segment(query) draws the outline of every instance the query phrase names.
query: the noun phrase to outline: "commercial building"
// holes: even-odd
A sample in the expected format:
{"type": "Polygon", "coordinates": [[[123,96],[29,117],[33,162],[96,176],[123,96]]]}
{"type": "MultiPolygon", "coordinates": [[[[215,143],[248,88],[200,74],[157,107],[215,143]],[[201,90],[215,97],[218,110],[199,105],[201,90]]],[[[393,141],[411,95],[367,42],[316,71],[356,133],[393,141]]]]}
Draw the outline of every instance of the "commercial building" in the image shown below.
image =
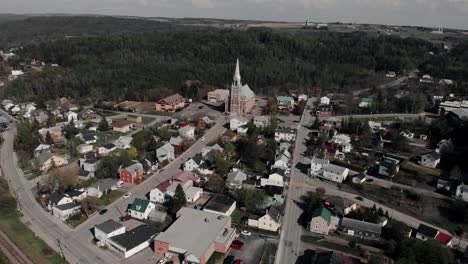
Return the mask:
{"type": "Polygon", "coordinates": [[[127,232],[110,238],[107,242],[109,248],[119,253],[123,254],[126,259],[149,247],[151,242],[157,234],[157,231],[155,227],[148,225],[141,225],[127,232]]]}

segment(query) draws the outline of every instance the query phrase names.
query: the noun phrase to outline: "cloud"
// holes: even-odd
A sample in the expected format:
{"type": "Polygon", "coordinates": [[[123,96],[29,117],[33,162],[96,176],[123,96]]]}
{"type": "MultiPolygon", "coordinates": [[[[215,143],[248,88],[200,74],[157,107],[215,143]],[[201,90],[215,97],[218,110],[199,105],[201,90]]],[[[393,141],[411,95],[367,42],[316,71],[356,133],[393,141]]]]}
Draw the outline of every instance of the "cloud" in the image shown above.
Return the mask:
{"type": "Polygon", "coordinates": [[[212,1],[210,0],[192,0],[192,6],[196,8],[203,9],[213,8],[214,6],[212,1]]]}

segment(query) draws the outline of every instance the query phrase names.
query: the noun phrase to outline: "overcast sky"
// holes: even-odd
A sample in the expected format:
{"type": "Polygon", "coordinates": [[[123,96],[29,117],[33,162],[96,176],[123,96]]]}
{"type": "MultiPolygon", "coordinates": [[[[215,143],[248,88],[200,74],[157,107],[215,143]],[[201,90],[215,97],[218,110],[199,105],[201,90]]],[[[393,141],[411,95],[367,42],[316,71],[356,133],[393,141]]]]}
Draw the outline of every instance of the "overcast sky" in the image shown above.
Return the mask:
{"type": "Polygon", "coordinates": [[[468,29],[468,0],[0,0],[0,13],[63,13],[147,16],[182,17],[202,17],[286,21],[315,21],[332,22],[336,21],[345,22],[418,25],[436,27],[446,27],[468,29]]]}

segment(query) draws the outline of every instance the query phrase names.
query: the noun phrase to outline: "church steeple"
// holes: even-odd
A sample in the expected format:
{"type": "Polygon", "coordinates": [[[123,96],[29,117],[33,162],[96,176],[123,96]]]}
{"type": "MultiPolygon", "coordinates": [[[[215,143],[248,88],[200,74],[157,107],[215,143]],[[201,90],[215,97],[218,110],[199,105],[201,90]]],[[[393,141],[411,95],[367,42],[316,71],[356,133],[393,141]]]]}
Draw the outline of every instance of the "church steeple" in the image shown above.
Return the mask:
{"type": "Polygon", "coordinates": [[[239,59],[237,59],[235,72],[233,81],[234,81],[233,85],[237,86],[241,86],[241,79],[240,72],[239,59]]]}

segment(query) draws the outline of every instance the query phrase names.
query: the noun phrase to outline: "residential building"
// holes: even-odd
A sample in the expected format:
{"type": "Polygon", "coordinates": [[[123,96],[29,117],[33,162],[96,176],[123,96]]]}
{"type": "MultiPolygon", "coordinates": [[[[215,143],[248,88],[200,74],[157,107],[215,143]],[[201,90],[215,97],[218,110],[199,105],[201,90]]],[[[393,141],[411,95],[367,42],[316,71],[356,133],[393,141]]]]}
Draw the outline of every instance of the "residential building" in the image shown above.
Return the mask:
{"type": "Polygon", "coordinates": [[[195,128],[191,126],[183,126],[185,127],[181,127],[178,131],[179,135],[183,138],[189,140],[194,140],[195,138],[195,128]]]}
{"type": "Polygon", "coordinates": [[[112,219],[108,219],[108,220],[94,226],[94,237],[99,241],[99,245],[104,246],[109,246],[108,241],[111,238],[118,235],[125,233],[125,226],[117,222],[112,219]]]}
{"type": "Polygon", "coordinates": [[[321,97],[320,100],[320,104],[323,105],[329,105],[330,103],[330,98],[329,98],[325,96],[323,97],[321,97]]]}
{"type": "Polygon", "coordinates": [[[86,171],[82,169],[81,168],[78,172],[78,177],[80,181],[86,181],[94,177],[94,172],[86,171]]]}
{"type": "Polygon", "coordinates": [[[59,220],[64,221],[68,219],[72,216],[79,212],[80,212],[81,205],[77,204],[74,202],[58,205],[52,207],[52,215],[53,215],[59,219],[59,220]]]}
{"type": "Polygon", "coordinates": [[[110,190],[117,184],[117,180],[116,180],[112,178],[104,178],[106,179],[101,179],[93,184],[86,188],[86,192],[88,196],[97,197],[95,198],[100,198],[110,190]]]}
{"type": "Polygon", "coordinates": [[[240,117],[234,117],[230,119],[230,129],[231,131],[235,131],[240,127],[248,124],[248,120],[246,118],[240,117]]]}
{"type": "Polygon", "coordinates": [[[400,135],[408,139],[410,139],[414,138],[414,133],[410,132],[412,131],[406,130],[404,130],[400,132],[400,135]]]}
{"type": "Polygon", "coordinates": [[[156,203],[163,204],[166,200],[166,195],[167,189],[171,184],[172,183],[168,180],[167,180],[158,185],[157,187],[150,191],[150,201],[156,203]]]}
{"type": "Polygon", "coordinates": [[[396,159],[389,157],[384,157],[382,161],[379,164],[379,174],[383,176],[391,177],[395,176],[396,173],[398,173],[400,167],[399,165],[400,161],[397,159],[396,159]],[[391,171],[390,173],[389,169],[390,171],[393,166],[395,169],[394,174],[392,175],[390,175],[391,171]]]}
{"type": "Polygon", "coordinates": [[[260,229],[269,231],[274,232],[278,232],[280,227],[281,227],[281,220],[282,216],[280,211],[279,208],[275,207],[276,206],[272,206],[267,209],[266,210],[265,214],[261,216],[249,216],[248,223],[249,226],[255,227],[260,229]]]}
{"type": "Polygon", "coordinates": [[[77,151],[79,154],[83,154],[88,153],[93,151],[93,146],[89,144],[81,144],[77,146],[77,151]]]}
{"type": "Polygon", "coordinates": [[[230,189],[241,189],[242,187],[242,183],[247,180],[247,174],[245,173],[241,170],[237,169],[233,169],[229,174],[228,172],[227,178],[225,182],[226,186],[230,189]]]}
{"type": "Polygon", "coordinates": [[[466,202],[468,202],[468,186],[466,185],[462,184],[458,186],[457,187],[455,197],[458,199],[462,200],[466,202]]]}
{"type": "Polygon", "coordinates": [[[321,117],[330,117],[334,115],[333,105],[319,105],[316,110],[316,116],[321,117]]]}
{"type": "Polygon", "coordinates": [[[96,118],[97,116],[96,112],[91,109],[85,109],[81,111],[80,110],[79,116],[84,120],[88,120],[96,118]]]}
{"type": "Polygon", "coordinates": [[[339,196],[328,195],[324,197],[324,203],[326,207],[331,209],[332,210],[337,214],[341,216],[345,216],[346,215],[352,211],[357,210],[358,206],[359,205],[355,202],[350,200],[339,196]]]}
{"type": "Polygon", "coordinates": [[[367,179],[366,175],[362,174],[359,174],[357,175],[352,178],[352,182],[356,184],[363,184],[366,180],[367,179]]]}
{"type": "Polygon", "coordinates": [[[311,220],[309,226],[309,230],[312,232],[322,234],[328,234],[328,233],[330,229],[331,221],[332,216],[330,211],[323,207],[319,207],[321,208],[318,208],[313,212],[311,220]]]}
{"type": "Polygon", "coordinates": [[[97,141],[98,137],[96,132],[92,131],[84,131],[78,135],[81,140],[82,141],[86,144],[95,144],[97,141]]]}
{"type": "Polygon", "coordinates": [[[202,155],[203,154],[197,154],[191,158],[184,163],[183,166],[183,170],[186,171],[193,171],[197,170],[204,161],[202,155]]]}
{"type": "Polygon", "coordinates": [[[260,116],[254,116],[253,120],[253,124],[258,128],[264,128],[268,126],[269,126],[271,118],[271,117],[266,115],[262,115],[260,116]]]}
{"type": "Polygon", "coordinates": [[[44,142],[46,141],[47,133],[49,133],[54,143],[56,143],[61,140],[63,139],[63,135],[62,128],[59,126],[53,126],[55,127],[43,128],[39,129],[38,132],[42,141],[44,142]]]}
{"type": "Polygon", "coordinates": [[[236,201],[229,197],[225,195],[215,194],[205,205],[203,209],[204,211],[213,213],[226,216],[230,216],[234,211],[236,207],[236,201]]]}
{"type": "Polygon", "coordinates": [[[183,144],[184,140],[179,136],[175,137],[171,137],[169,141],[169,145],[170,143],[174,148],[175,150],[180,151],[182,150],[183,146],[183,144]]]}
{"type": "Polygon", "coordinates": [[[295,103],[294,98],[293,98],[289,96],[277,96],[276,98],[279,110],[293,110],[295,105],[295,103]]]}
{"type": "Polygon", "coordinates": [[[46,151],[39,154],[36,158],[37,160],[39,165],[39,169],[42,171],[46,171],[53,167],[59,167],[68,164],[68,160],[66,156],[62,155],[58,155],[50,152],[51,151],[46,151]]]}
{"type": "Polygon", "coordinates": [[[330,164],[329,160],[321,159],[319,159],[314,157],[311,161],[311,168],[310,173],[312,177],[316,177],[323,178],[328,180],[337,182],[341,183],[347,178],[349,171],[349,169],[339,166],[332,164],[330,164]]]}
{"type": "Polygon", "coordinates": [[[208,157],[212,150],[213,151],[218,151],[219,153],[223,153],[224,149],[218,144],[216,143],[215,145],[206,147],[202,149],[202,155],[204,158],[208,157]]]}
{"type": "Polygon", "coordinates": [[[425,241],[429,239],[435,239],[435,238],[439,232],[438,230],[430,226],[424,224],[420,224],[417,230],[416,231],[416,236],[414,236],[418,239],[425,241]]]}
{"type": "Polygon", "coordinates": [[[128,122],[137,123],[141,123],[143,121],[141,116],[140,115],[130,114],[128,115],[127,115],[126,119],[128,122]]]}
{"type": "MultiPolygon", "coordinates": [[[[96,156],[92,155],[87,155],[82,158],[79,159],[78,163],[81,169],[85,171],[94,172],[98,169],[99,161],[96,156]]],[[[94,153],[90,153],[88,154],[92,154],[94,153]]]]}
{"type": "Polygon", "coordinates": [[[40,144],[35,148],[33,152],[35,157],[37,157],[41,154],[45,152],[50,152],[51,146],[52,145],[46,144],[41,144],[43,143],[40,144]]]}
{"type": "Polygon", "coordinates": [[[282,172],[279,170],[275,170],[267,177],[269,178],[261,178],[260,182],[262,187],[269,186],[274,186],[283,187],[284,185],[284,172],[282,172]]]}
{"type": "Polygon", "coordinates": [[[113,122],[112,125],[113,131],[119,132],[122,133],[127,133],[131,131],[133,126],[132,124],[126,121],[119,121],[117,122],[113,122]]]}
{"type": "Polygon", "coordinates": [[[96,153],[102,156],[106,156],[107,155],[113,151],[117,149],[116,145],[112,143],[108,143],[100,147],[96,148],[96,153]]]}
{"type": "Polygon", "coordinates": [[[237,60],[235,72],[232,85],[231,86],[230,94],[228,99],[225,104],[225,108],[226,112],[232,114],[230,115],[235,115],[239,116],[241,115],[250,113],[255,105],[255,94],[248,85],[242,85],[240,73],[239,60],[237,60]]]}
{"type": "Polygon", "coordinates": [[[146,225],[141,225],[125,233],[111,237],[108,241],[108,246],[110,249],[122,254],[126,259],[149,247],[154,238],[157,234],[157,230],[154,226],[146,225]]]}
{"type": "Polygon", "coordinates": [[[55,193],[50,194],[48,198],[48,209],[52,211],[52,208],[55,206],[67,204],[74,202],[73,198],[65,194],[57,192],[53,192],[55,193]]]}
{"type": "Polygon", "coordinates": [[[171,161],[175,159],[175,150],[173,146],[170,144],[168,143],[164,145],[156,150],[156,155],[159,162],[165,161],[166,160],[171,161]]]}
{"type": "Polygon", "coordinates": [[[354,236],[362,238],[379,239],[381,235],[382,231],[382,226],[378,224],[371,223],[354,219],[343,217],[338,228],[339,232],[350,236],[354,236]]]}
{"type": "Polygon", "coordinates": [[[420,165],[431,168],[436,168],[439,163],[441,158],[441,154],[434,151],[434,152],[429,153],[422,155],[421,156],[419,161],[418,162],[420,165]]]}
{"type": "Polygon", "coordinates": [[[128,210],[129,215],[133,218],[141,220],[148,219],[148,217],[151,211],[155,209],[155,205],[148,200],[145,199],[135,198],[133,202],[130,206],[128,210]]]}
{"type": "Polygon", "coordinates": [[[307,102],[308,98],[309,97],[305,94],[300,94],[298,97],[298,102],[303,101],[307,102]]]}
{"type": "Polygon", "coordinates": [[[69,123],[73,120],[73,121],[77,121],[78,119],[78,114],[76,112],[70,111],[65,114],[65,115],[67,119],[68,124],[69,123]]]}
{"type": "Polygon", "coordinates": [[[154,251],[157,256],[163,256],[176,260],[183,254],[186,262],[193,263],[206,264],[208,260],[215,251],[223,254],[228,251],[232,242],[236,236],[235,228],[231,228],[231,218],[229,217],[189,208],[182,208],[177,214],[177,220],[165,231],[160,233],[154,240],[154,251]]]}
{"type": "Polygon", "coordinates": [[[116,147],[116,149],[127,149],[131,147],[131,143],[133,140],[134,139],[130,136],[120,136],[118,139],[113,142],[113,143],[116,147]]]}
{"type": "Polygon", "coordinates": [[[208,102],[213,103],[223,103],[227,101],[229,97],[230,91],[229,89],[216,89],[216,90],[208,92],[207,94],[207,98],[208,102]]]}
{"type": "Polygon", "coordinates": [[[122,166],[119,168],[119,172],[120,180],[123,182],[127,183],[134,184],[137,182],[142,182],[143,178],[144,171],[142,163],[136,162],[131,165],[124,168],[122,166]]]}
{"type": "Polygon", "coordinates": [[[335,134],[329,142],[333,144],[336,144],[340,146],[340,148],[341,152],[346,153],[352,152],[351,151],[352,147],[351,143],[351,139],[348,135],[342,134],[335,134]]]}
{"type": "Polygon", "coordinates": [[[382,127],[382,123],[378,122],[370,121],[368,121],[368,124],[372,131],[377,132],[385,129],[382,127]]]}
{"type": "Polygon", "coordinates": [[[241,126],[237,128],[237,134],[239,134],[241,136],[247,136],[248,128],[248,126],[246,125],[242,126],[241,126]]]}
{"type": "Polygon", "coordinates": [[[295,141],[296,137],[296,132],[294,129],[285,127],[278,127],[275,132],[275,141],[279,142],[284,141],[295,141]]]}
{"type": "Polygon", "coordinates": [[[175,112],[177,110],[184,108],[185,106],[186,99],[182,96],[179,94],[175,94],[160,100],[156,103],[156,110],[159,111],[175,112]]]}

